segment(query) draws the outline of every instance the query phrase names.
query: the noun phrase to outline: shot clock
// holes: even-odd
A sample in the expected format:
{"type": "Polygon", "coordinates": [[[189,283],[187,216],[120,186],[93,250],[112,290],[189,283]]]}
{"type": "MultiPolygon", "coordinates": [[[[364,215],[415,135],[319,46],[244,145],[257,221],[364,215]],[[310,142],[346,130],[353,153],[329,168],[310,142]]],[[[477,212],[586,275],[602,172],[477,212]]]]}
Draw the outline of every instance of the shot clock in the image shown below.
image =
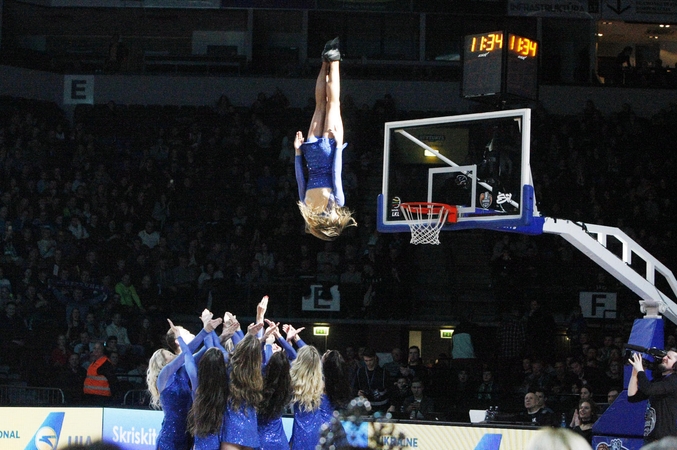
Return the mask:
{"type": "Polygon", "coordinates": [[[502,31],[496,31],[481,34],[469,35],[464,37],[462,96],[469,99],[482,100],[506,99],[512,97],[536,100],[538,95],[537,73],[538,65],[539,45],[537,41],[511,33],[502,31]]]}

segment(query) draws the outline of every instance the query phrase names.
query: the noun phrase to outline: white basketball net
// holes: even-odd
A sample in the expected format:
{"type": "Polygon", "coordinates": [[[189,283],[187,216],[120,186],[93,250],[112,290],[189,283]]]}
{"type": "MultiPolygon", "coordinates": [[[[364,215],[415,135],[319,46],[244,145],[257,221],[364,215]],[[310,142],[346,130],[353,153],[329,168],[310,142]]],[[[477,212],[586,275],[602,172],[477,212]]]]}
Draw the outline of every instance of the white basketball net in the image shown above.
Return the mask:
{"type": "Polygon", "coordinates": [[[440,245],[439,234],[441,229],[447,221],[449,211],[446,208],[429,205],[422,205],[418,206],[404,204],[399,207],[403,215],[407,221],[411,231],[411,238],[410,243],[416,245],[421,244],[440,245]]]}

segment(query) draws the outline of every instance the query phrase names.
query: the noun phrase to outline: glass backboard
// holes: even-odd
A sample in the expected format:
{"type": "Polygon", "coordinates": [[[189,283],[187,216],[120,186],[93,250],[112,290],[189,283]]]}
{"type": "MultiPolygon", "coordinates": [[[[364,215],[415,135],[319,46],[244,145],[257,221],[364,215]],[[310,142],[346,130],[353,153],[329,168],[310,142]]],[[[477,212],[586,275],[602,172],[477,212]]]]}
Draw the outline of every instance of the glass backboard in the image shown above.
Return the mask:
{"type": "Polygon", "coordinates": [[[530,108],[385,123],[383,182],[378,204],[378,229],[382,232],[409,231],[409,226],[399,209],[402,202],[433,202],[454,205],[459,209],[457,223],[445,225],[444,230],[471,228],[498,228],[528,224],[533,214],[533,185],[529,164],[530,122],[530,108]]]}

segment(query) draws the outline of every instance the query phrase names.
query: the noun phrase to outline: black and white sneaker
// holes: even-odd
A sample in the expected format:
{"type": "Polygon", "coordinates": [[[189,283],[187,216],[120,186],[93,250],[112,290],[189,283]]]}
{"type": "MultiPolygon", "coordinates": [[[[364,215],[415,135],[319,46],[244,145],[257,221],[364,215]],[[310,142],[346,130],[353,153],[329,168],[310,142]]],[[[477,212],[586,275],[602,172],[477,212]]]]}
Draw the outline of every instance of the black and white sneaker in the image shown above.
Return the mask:
{"type": "Polygon", "coordinates": [[[341,54],[339,50],[339,37],[337,37],[332,40],[328,41],[325,45],[322,55],[323,60],[327,62],[337,61],[341,61],[341,54]]]}

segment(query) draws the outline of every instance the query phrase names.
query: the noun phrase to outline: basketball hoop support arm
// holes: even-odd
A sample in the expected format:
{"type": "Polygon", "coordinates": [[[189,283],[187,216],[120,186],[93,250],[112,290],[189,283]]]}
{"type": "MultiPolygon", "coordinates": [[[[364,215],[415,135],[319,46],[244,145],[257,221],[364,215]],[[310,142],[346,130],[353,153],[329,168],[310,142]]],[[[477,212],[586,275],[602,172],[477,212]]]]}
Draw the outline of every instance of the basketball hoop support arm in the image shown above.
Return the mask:
{"type": "Polygon", "coordinates": [[[639,307],[646,318],[654,318],[662,314],[677,325],[677,304],[673,299],[677,298],[677,281],[672,271],[621,230],[617,228],[599,225],[578,223],[567,220],[545,217],[543,224],[543,233],[558,234],[621,282],[641,298],[639,307]],[[655,285],[657,275],[663,277],[672,292],[672,299],[660,291],[655,285]],[[620,254],[613,253],[607,246],[609,236],[621,245],[620,254]],[[644,275],[631,267],[633,258],[639,259],[645,266],[644,275]]]}

